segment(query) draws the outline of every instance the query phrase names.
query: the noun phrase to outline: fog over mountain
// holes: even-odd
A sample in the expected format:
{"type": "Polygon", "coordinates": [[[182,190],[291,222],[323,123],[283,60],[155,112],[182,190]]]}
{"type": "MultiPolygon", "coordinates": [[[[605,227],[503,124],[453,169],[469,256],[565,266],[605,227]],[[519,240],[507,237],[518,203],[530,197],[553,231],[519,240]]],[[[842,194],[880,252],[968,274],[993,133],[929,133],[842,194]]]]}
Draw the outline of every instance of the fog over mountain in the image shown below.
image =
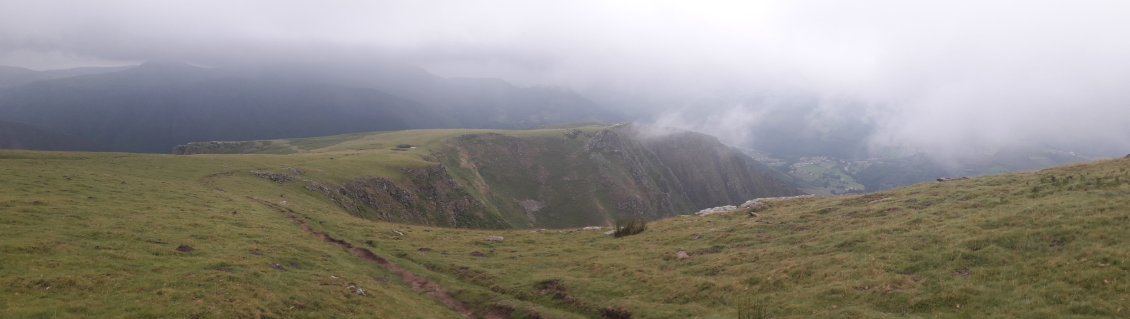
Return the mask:
{"type": "Polygon", "coordinates": [[[1046,147],[1109,156],[1130,152],[1130,36],[1130,3],[1123,1],[690,1],[682,2],[622,1],[261,1],[159,1],[4,1],[0,10],[9,13],[0,23],[0,64],[43,70],[83,66],[131,65],[153,60],[182,61],[201,66],[231,68],[277,64],[305,64],[347,69],[379,62],[416,65],[442,77],[498,78],[522,86],[562,86],[637,120],[711,133],[734,145],[782,149],[798,156],[823,154],[859,158],[886,152],[923,153],[940,158],[956,159],[1025,147],[1046,147]]]}

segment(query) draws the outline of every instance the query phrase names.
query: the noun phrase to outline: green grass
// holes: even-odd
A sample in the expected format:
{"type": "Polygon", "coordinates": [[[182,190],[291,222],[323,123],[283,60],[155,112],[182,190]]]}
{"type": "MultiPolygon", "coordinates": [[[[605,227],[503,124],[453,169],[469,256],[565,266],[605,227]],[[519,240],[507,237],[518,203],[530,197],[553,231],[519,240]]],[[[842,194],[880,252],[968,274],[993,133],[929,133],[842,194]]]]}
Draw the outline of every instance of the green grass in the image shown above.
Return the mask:
{"type": "Polygon", "coordinates": [[[225,318],[238,317],[395,317],[406,312],[422,318],[455,316],[445,307],[408,289],[383,269],[372,267],[305,234],[281,216],[238,195],[211,188],[203,179],[212,173],[247,170],[270,162],[260,156],[195,158],[143,155],[0,152],[0,233],[5,237],[0,246],[0,318],[124,317],[142,318],[195,317],[225,318]],[[370,291],[367,296],[351,295],[346,288],[350,282],[370,291]],[[194,250],[186,254],[176,250],[179,245],[190,245],[194,250]],[[271,267],[278,263],[285,271],[271,267]]]}
{"type": "MultiPolygon", "coordinates": [[[[344,180],[359,174],[396,178],[401,167],[430,164],[428,152],[462,131],[393,131],[287,143],[302,151],[287,155],[200,155],[188,156],[0,151],[0,314],[4,318],[172,317],[205,318],[271,317],[456,318],[457,314],[427,295],[412,290],[395,275],[304,232],[286,216],[260,203],[266,201],[292,209],[313,228],[367,249],[438,284],[479,313],[508,308],[514,318],[533,313],[549,318],[599,317],[610,308],[632,312],[634,318],[738,318],[739,312],[772,318],[1126,318],[1130,313],[1130,160],[1114,160],[1033,172],[918,185],[875,194],[774,202],[756,218],[741,213],[672,218],[649,223],[644,233],[616,239],[600,231],[465,230],[385,223],[354,217],[318,194],[304,190],[301,183],[276,183],[250,175],[250,170],[300,168],[313,180],[344,180]],[[366,289],[366,297],[349,293],[349,283],[366,289]],[[397,144],[420,145],[409,151],[391,150],[397,144]],[[178,245],[192,246],[193,252],[177,252],[178,245]],[[690,259],[675,259],[677,251],[688,252],[690,259]],[[505,236],[502,242],[486,241],[488,236],[505,236]]],[[[560,129],[506,134],[560,134],[560,129]]]]}
{"type": "MultiPolygon", "coordinates": [[[[678,217],[649,224],[647,232],[617,240],[595,231],[469,231],[403,226],[410,238],[391,242],[385,248],[417,264],[523,300],[591,316],[610,306],[622,307],[643,318],[735,318],[751,298],[766,316],[776,318],[840,317],[877,318],[1048,318],[1124,318],[1130,308],[1130,257],[1127,224],[1130,220],[1130,185],[1120,176],[1130,165],[1124,160],[1054,169],[1042,172],[986,177],[966,181],[925,184],[887,192],[858,196],[796,200],[776,203],[757,218],[736,214],[701,217],[678,217]],[[549,280],[561,282],[572,302],[539,293],[538,284],[549,280]],[[1054,186],[1044,178],[1082,174],[1091,177],[1054,186]],[[489,243],[482,240],[489,235],[506,236],[504,243],[489,243]],[[680,261],[673,256],[679,250],[688,252],[692,258],[680,261]],[[470,252],[494,249],[488,257],[473,257],[470,252]],[[422,246],[432,250],[426,254],[415,251],[422,246]]],[[[372,237],[344,226],[336,231],[358,240],[372,237]]]]}

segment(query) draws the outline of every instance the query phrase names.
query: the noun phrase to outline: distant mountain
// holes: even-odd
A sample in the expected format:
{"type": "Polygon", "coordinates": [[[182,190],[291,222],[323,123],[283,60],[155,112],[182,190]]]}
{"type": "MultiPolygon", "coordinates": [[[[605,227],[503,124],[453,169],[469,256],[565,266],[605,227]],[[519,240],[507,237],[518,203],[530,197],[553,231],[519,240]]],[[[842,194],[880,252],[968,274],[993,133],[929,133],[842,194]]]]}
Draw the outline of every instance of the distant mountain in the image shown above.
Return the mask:
{"type": "Polygon", "coordinates": [[[16,85],[0,91],[0,120],[31,126],[58,135],[82,137],[90,142],[89,150],[169,153],[174,146],[192,141],[221,140],[244,140],[317,136],[366,131],[397,130],[415,128],[523,128],[570,122],[613,120],[617,118],[585,98],[566,90],[543,88],[519,88],[501,81],[479,80],[447,80],[410,67],[384,67],[343,69],[282,66],[222,69],[198,67],[181,63],[160,62],[121,70],[89,69],[50,74],[23,69],[6,69],[6,83],[16,85]]]}
{"type": "Polygon", "coordinates": [[[91,149],[92,145],[88,142],[70,136],[66,136],[38,128],[22,124],[0,121],[0,149],[18,149],[41,150],[76,150],[91,149]]]}
{"type": "Polygon", "coordinates": [[[17,86],[38,81],[58,79],[79,76],[121,71],[131,67],[86,67],[56,70],[40,71],[17,67],[7,66],[0,66],[0,89],[4,88],[17,86]]]}
{"type": "Polygon", "coordinates": [[[427,109],[417,103],[368,89],[234,77],[216,71],[180,64],[147,64],[139,67],[119,72],[37,82],[11,89],[0,95],[0,109],[4,120],[31,125],[61,134],[84,137],[94,143],[97,150],[144,152],[169,152],[175,145],[189,141],[224,139],[255,139],[325,135],[349,132],[402,129],[416,127],[441,126],[448,123],[434,119],[427,109]]]}
{"type": "Polygon", "coordinates": [[[757,157],[779,171],[788,172],[806,192],[826,195],[881,191],[897,187],[932,181],[944,177],[979,176],[1019,171],[1040,169],[1060,165],[1090,161],[1105,158],[1101,156],[1088,156],[1052,148],[1024,148],[1018,147],[987,154],[981,154],[960,159],[947,159],[943,160],[920,153],[900,156],[892,155],[862,159],[840,158],[828,156],[803,157],[795,160],[773,158],[762,155],[757,157]]]}
{"type": "Polygon", "coordinates": [[[517,129],[542,127],[555,124],[590,122],[618,122],[626,119],[624,115],[603,107],[583,96],[567,89],[551,87],[519,87],[502,80],[487,78],[445,78],[434,75],[421,68],[399,64],[376,63],[362,66],[306,65],[300,64],[245,67],[234,70],[246,75],[293,81],[312,81],[330,84],[375,89],[425,104],[436,112],[456,119],[458,127],[471,128],[506,128],[517,129]]]}

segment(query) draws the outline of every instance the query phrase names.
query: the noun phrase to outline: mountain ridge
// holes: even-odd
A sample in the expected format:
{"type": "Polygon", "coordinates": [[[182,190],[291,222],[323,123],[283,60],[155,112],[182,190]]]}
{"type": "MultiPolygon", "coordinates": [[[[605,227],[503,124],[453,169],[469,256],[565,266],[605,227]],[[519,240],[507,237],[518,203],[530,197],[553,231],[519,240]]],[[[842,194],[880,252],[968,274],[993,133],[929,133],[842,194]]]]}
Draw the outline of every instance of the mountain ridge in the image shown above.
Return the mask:
{"type": "Polygon", "coordinates": [[[193,143],[178,147],[177,154],[289,153],[312,155],[344,151],[359,155],[388,153],[395,156],[421,154],[423,161],[408,165],[382,165],[393,174],[383,176],[347,175],[332,180],[302,176],[303,167],[263,171],[262,177],[281,181],[304,180],[304,188],[321,194],[357,216],[387,221],[446,226],[499,228],[544,227],[553,228],[611,224],[615,220],[625,218],[657,219],[677,212],[711,207],[748,198],[800,194],[787,178],[709,136],[691,132],[673,132],[664,136],[645,137],[637,125],[618,125],[524,131],[433,131],[425,130],[320,138],[315,149],[304,150],[295,146],[314,142],[301,139],[291,140],[193,143]]]}
{"type": "Polygon", "coordinates": [[[13,73],[13,85],[0,91],[0,120],[32,126],[60,135],[81,136],[92,146],[87,150],[165,153],[178,144],[206,140],[241,140],[321,136],[346,133],[417,128],[532,128],[560,123],[617,120],[617,116],[576,93],[564,89],[524,88],[501,82],[490,92],[479,92],[471,82],[444,79],[419,69],[393,65],[362,67],[342,73],[302,65],[222,68],[205,68],[177,62],[151,62],[128,68],[106,68],[56,73],[25,70],[13,73]]]}

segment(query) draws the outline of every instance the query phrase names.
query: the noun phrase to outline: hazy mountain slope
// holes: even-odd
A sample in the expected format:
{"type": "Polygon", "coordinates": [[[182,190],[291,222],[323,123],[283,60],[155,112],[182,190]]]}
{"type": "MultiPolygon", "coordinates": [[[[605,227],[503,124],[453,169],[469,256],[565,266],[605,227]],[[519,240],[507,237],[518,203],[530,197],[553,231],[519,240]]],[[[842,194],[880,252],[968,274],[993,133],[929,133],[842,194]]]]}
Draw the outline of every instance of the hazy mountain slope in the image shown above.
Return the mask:
{"type": "Polygon", "coordinates": [[[451,127],[474,128],[534,128],[555,124],[589,122],[617,122],[623,120],[624,116],[595,103],[583,96],[564,88],[542,87],[519,87],[498,79],[480,78],[442,78],[417,67],[391,63],[374,63],[363,65],[315,65],[296,64],[239,67],[231,71],[252,76],[301,81],[313,81],[331,84],[375,89],[427,105],[438,114],[453,117],[457,123],[451,127]]]}
{"type": "Polygon", "coordinates": [[[419,104],[369,89],[233,77],[217,71],[178,64],[149,64],[126,71],[34,83],[11,89],[0,97],[0,109],[4,120],[32,125],[61,134],[81,136],[93,142],[101,150],[168,153],[175,145],[192,141],[224,139],[233,140],[325,135],[352,132],[449,125],[442,115],[433,114],[419,104]]]}
{"type": "Polygon", "coordinates": [[[413,96],[415,100],[441,107],[457,115],[467,127],[498,128],[534,128],[554,124],[592,122],[621,122],[625,117],[592,101],[577,93],[564,88],[544,87],[518,87],[497,79],[456,78],[446,80],[445,85],[438,90],[424,95],[413,96]]]}
{"type": "Polygon", "coordinates": [[[388,150],[388,143],[431,144],[465,132],[389,132],[380,140],[357,135],[285,142],[297,152],[289,155],[204,155],[188,156],[0,151],[0,229],[6,236],[0,244],[0,317],[107,317],[130,316],[218,318],[255,317],[585,318],[630,313],[633,318],[728,318],[743,311],[773,318],[852,317],[875,318],[1120,318],[1129,310],[1130,235],[1124,228],[1130,220],[1130,158],[1030,172],[920,185],[875,194],[772,202],[754,218],[743,212],[697,217],[679,217],[653,222],[642,234],[618,239],[593,231],[470,230],[394,224],[357,218],[299,180],[279,182],[253,172],[302,167],[301,179],[336,180],[361,172],[399,180],[397,167],[427,167],[425,147],[401,151],[388,150]],[[465,316],[418,287],[423,277],[466,308],[465,316]],[[360,250],[340,248],[346,242],[415,275],[411,279],[366,260],[360,250]]]}
{"type": "Polygon", "coordinates": [[[86,67],[54,70],[38,71],[24,68],[0,65],[0,89],[22,85],[38,81],[67,78],[71,77],[113,72],[124,70],[130,67],[86,67]]]}
{"type": "Polygon", "coordinates": [[[33,70],[24,68],[7,66],[0,66],[0,88],[18,85],[32,82],[38,79],[37,72],[33,70]]]}
{"type": "Polygon", "coordinates": [[[83,136],[97,150],[166,153],[178,144],[208,140],[240,140],[319,136],[364,131],[395,130],[413,128],[531,128],[552,124],[619,120],[617,116],[572,91],[549,88],[519,88],[498,80],[476,79],[448,80],[411,67],[388,65],[355,68],[335,67],[320,68],[282,65],[257,68],[202,68],[175,62],[156,62],[122,70],[105,68],[39,72],[16,68],[0,70],[0,81],[12,86],[0,92],[0,120],[34,126],[59,135],[83,136]]]}
{"type": "Polygon", "coordinates": [[[77,138],[58,134],[31,126],[15,123],[0,121],[0,149],[23,149],[46,150],[72,150],[93,149],[91,143],[83,141],[77,138]]]}

